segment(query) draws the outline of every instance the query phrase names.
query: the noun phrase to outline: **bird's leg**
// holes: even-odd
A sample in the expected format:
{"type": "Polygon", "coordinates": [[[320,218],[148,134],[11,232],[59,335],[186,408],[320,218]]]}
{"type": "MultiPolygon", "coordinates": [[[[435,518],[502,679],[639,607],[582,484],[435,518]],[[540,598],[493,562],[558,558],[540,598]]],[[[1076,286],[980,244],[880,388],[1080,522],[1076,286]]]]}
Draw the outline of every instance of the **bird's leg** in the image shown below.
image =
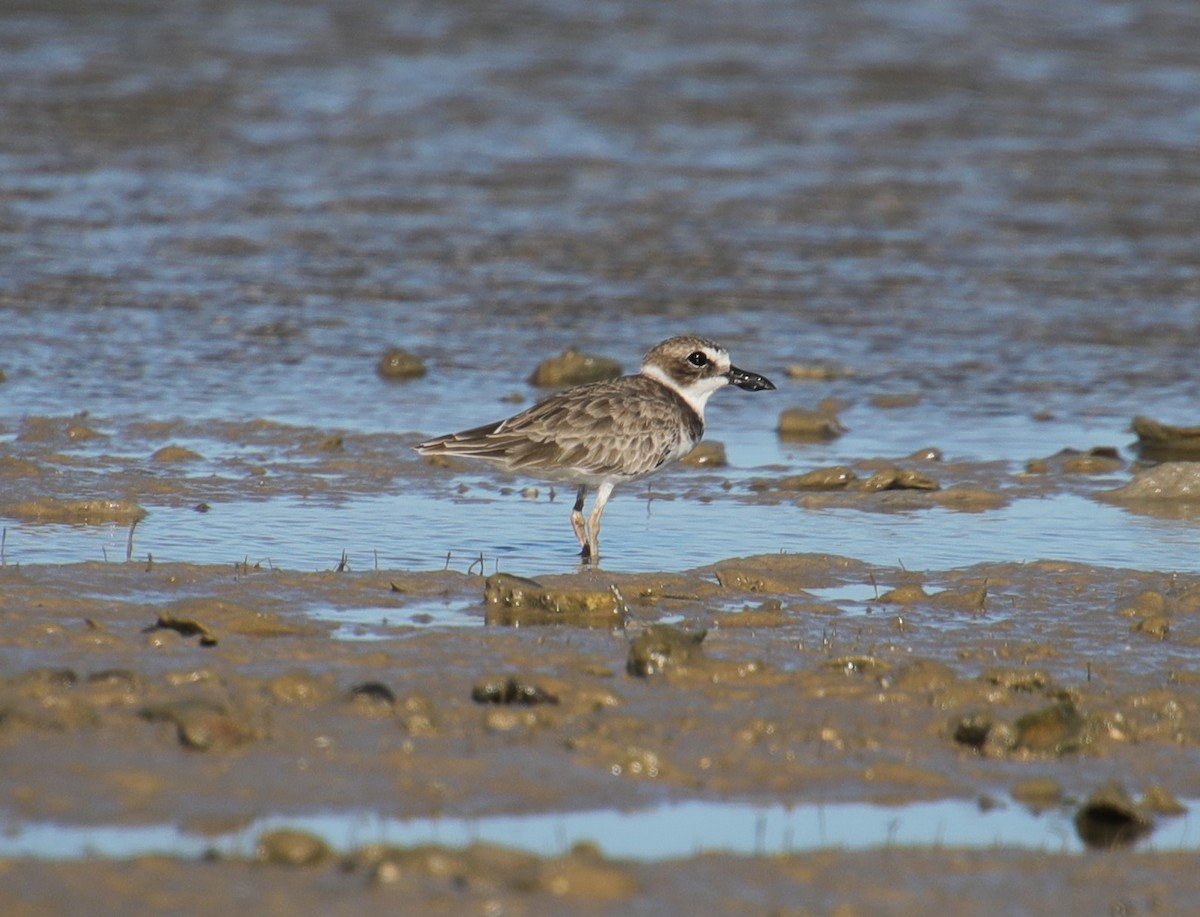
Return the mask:
{"type": "Polygon", "coordinates": [[[601,517],[606,504],[613,491],[614,484],[607,481],[599,485],[592,509],[587,521],[586,529],[588,536],[587,550],[584,556],[594,562],[599,558],[598,541],[601,517]]]}
{"type": "Polygon", "coordinates": [[[576,499],[571,516],[571,521],[573,529],[581,547],[581,557],[588,558],[589,541],[586,523],[582,510],[588,490],[587,485],[580,485],[577,491],[576,499]]]}

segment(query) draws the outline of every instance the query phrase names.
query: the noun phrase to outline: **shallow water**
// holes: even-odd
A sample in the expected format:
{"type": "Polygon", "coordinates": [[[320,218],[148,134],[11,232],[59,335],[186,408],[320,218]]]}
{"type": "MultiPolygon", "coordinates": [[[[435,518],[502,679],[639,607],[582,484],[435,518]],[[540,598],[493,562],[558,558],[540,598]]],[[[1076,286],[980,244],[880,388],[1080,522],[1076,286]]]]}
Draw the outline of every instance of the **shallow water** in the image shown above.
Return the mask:
{"type": "MultiPolygon", "coordinates": [[[[612,501],[604,516],[603,568],[620,571],[685,570],[707,565],[732,555],[775,553],[831,553],[914,570],[938,570],[991,562],[1049,559],[1168,572],[1200,572],[1200,522],[1141,516],[1073,494],[1027,500],[979,515],[936,509],[881,514],[847,509],[805,510],[789,504],[765,505],[714,496],[710,503],[627,495],[612,501]]],[[[158,508],[134,530],[134,559],[165,562],[238,563],[302,570],[332,570],[347,556],[349,570],[445,568],[532,576],[578,570],[576,548],[568,523],[569,501],[528,500],[515,493],[462,502],[433,495],[361,497],[329,502],[285,498],[221,507],[201,515],[188,508],[158,508]]],[[[5,560],[14,564],[69,563],[91,560],[124,561],[130,547],[128,526],[20,523],[7,526],[5,560]]]]}
{"type": "MultiPolygon", "coordinates": [[[[495,843],[549,857],[562,855],[579,843],[592,844],[607,857],[623,860],[654,861],[686,857],[708,852],[772,856],[827,849],[862,850],[885,847],[1013,848],[1056,853],[1085,851],[1066,810],[1038,814],[1011,802],[982,808],[978,803],[946,800],[893,806],[852,803],[788,806],[686,801],[633,812],[611,810],[470,818],[394,819],[375,813],[334,813],[302,817],[261,819],[233,834],[204,836],[169,825],[125,826],[73,826],[49,824],[10,824],[0,838],[0,857],[42,857],[65,859],[100,856],[122,859],[154,854],[196,857],[210,852],[251,858],[259,835],[280,828],[312,832],[340,852],[375,843],[406,847],[434,844],[460,848],[473,843],[495,843]]],[[[1200,832],[1189,815],[1165,820],[1138,847],[1161,851],[1200,851],[1200,832]]]]}

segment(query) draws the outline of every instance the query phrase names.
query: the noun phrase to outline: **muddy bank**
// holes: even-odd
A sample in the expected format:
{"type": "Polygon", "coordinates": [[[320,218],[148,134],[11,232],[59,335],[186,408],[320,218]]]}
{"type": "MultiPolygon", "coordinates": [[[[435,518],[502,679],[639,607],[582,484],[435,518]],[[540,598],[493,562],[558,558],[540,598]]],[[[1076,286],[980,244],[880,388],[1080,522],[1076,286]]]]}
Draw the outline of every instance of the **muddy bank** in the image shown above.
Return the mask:
{"type": "MultiPolygon", "coordinates": [[[[740,558],[680,574],[579,573],[521,581],[521,601],[506,607],[506,625],[487,625],[490,595],[511,595],[512,581],[458,572],[300,573],[259,568],[127,563],[1,569],[0,742],[7,763],[0,804],[10,824],[173,825],[202,836],[246,829],[259,817],[370,811],[400,818],[639,808],[673,800],[911,801],[1012,799],[1007,805],[1072,809],[1113,781],[1144,802],[1148,826],[1172,817],[1170,803],[1200,796],[1196,751],[1200,743],[1200,578],[1054,563],[1006,564],[917,573],[824,554],[740,558]],[[596,596],[619,596],[620,620],[571,612],[596,596]],[[453,612],[459,627],[438,626],[438,615],[453,612]]],[[[905,850],[747,859],[717,855],[663,864],[612,861],[584,850],[556,859],[488,848],[333,851],[320,836],[269,840],[266,864],[140,858],[132,864],[9,861],[0,870],[19,872],[26,911],[70,910],[103,886],[114,913],[149,897],[185,910],[200,901],[301,901],[316,890],[340,913],[366,912],[400,894],[411,912],[536,912],[552,904],[585,912],[653,912],[705,894],[729,912],[751,903],[822,908],[848,893],[870,913],[873,899],[915,914],[970,887],[984,914],[989,894],[1011,886],[1026,913],[1051,913],[1061,906],[1064,875],[1085,911],[1135,899],[1165,903],[1198,893],[1185,856],[1136,854],[1113,861],[1000,852],[925,853],[905,850]]]]}
{"type": "Polygon", "coordinates": [[[1157,785],[1182,798],[1200,795],[1193,751],[1199,741],[1200,579],[1057,563],[990,565],[920,574],[836,557],[781,555],[733,560],[684,574],[611,574],[599,571],[537,580],[563,605],[589,595],[620,596],[621,618],[566,615],[550,626],[543,606],[527,620],[510,607],[506,626],[486,626],[485,576],[452,572],[302,573],[254,568],[127,564],[1,570],[4,678],[0,722],[9,776],[3,806],[14,818],[79,823],[235,820],[257,813],[304,813],[316,798],[326,808],[359,807],[407,816],[628,806],[693,795],[835,800],[976,797],[1036,778],[1054,780],[1066,796],[1082,797],[1114,777],[1135,793],[1157,785]],[[655,653],[653,640],[680,633],[689,649],[655,653]],[[456,614],[459,627],[436,626],[440,612],[456,614]],[[637,665],[639,641],[658,664],[637,665]],[[80,779],[98,791],[79,795],[80,779]]]}
{"type": "Polygon", "coordinates": [[[44,862],[0,863],[0,879],[11,882],[18,869],[24,896],[7,911],[18,917],[86,910],[93,914],[121,914],[145,909],[149,901],[160,912],[230,913],[245,910],[271,914],[304,913],[317,902],[324,913],[369,914],[398,909],[406,914],[663,914],[689,912],[702,900],[707,913],[925,915],[933,909],[966,917],[994,915],[1001,900],[1006,912],[1034,915],[1073,913],[1188,913],[1200,892],[1192,854],[1143,854],[1087,857],[1007,852],[889,850],[861,853],[832,852],[767,858],[744,858],[710,855],[662,864],[608,862],[585,849],[557,859],[540,860],[488,847],[461,851],[427,849],[398,852],[371,849],[349,858],[331,857],[305,867],[237,862],[180,863],[151,857],[123,864],[98,862],[66,865],[44,862]]]}

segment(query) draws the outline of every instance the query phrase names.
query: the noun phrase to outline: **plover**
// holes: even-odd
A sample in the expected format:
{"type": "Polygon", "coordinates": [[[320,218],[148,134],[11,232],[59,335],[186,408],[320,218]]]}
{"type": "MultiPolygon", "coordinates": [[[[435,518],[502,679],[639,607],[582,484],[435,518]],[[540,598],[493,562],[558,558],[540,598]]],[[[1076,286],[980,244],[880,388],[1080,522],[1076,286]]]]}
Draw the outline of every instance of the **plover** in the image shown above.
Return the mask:
{"type": "Polygon", "coordinates": [[[704,410],[710,395],[728,383],[749,391],[774,390],[775,386],[763,376],[733,367],[727,349],[707,339],[685,334],[665,340],[646,353],[638,374],[568,388],[504,420],[431,439],[415,447],[420,454],[462,456],[483,459],[505,469],[548,481],[569,483],[578,486],[571,520],[584,562],[597,560],[600,518],[615,486],[649,474],[686,455],[701,439],[705,429],[704,410]],[[588,518],[583,515],[584,501],[593,486],[597,494],[588,518]]]}

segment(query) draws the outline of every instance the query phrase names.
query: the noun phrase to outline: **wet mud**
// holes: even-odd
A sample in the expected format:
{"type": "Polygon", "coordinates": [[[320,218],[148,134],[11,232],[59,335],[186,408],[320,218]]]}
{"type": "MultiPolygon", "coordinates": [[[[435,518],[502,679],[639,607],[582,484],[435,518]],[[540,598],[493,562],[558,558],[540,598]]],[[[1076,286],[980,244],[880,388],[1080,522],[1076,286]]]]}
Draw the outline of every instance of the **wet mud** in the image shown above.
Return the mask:
{"type": "MultiPolygon", "coordinates": [[[[0,688],[0,739],[6,763],[5,806],[11,819],[83,824],[176,822],[190,831],[230,830],[260,813],[301,817],[312,809],[380,811],[398,818],[631,807],[672,799],[803,798],[885,801],[1010,795],[1032,806],[1077,806],[1080,838],[1097,846],[1125,845],[1153,832],[1154,816],[1125,793],[1168,800],[1200,798],[1200,776],[1187,762],[1200,742],[1200,578],[1046,562],[915,573],[827,555],[774,555],[733,559],[679,574],[622,574],[593,570],[528,582],[456,572],[325,573],[131,562],[2,569],[5,678],[0,688]],[[312,618],[306,608],[392,608],[367,639],[339,639],[328,616],[312,618]],[[478,625],[451,629],[406,620],[405,609],[432,599],[458,607],[478,625]],[[851,607],[821,595],[867,587],[873,596],[851,607]],[[497,594],[513,614],[532,607],[533,619],[493,618],[497,594]]],[[[546,899],[594,908],[597,894],[616,910],[639,899],[652,871],[653,897],[669,903],[674,880],[694,867],[611,862],[583,849],[556,860],[490,849],[328,851],[321,839],[267,838],[257,866],[232,860],[204,866],[138,863],[127,894],[166,868],[181,902],[210,901],[207,882],[254,882],[246,871],[269,873],[255,895],[281,884],[299,900],[311,883],[335,883],[352,910],[365,894],[417,893],[433,913],[442,894],[472,908],[497,895],[518,912],[536,911],[546,899]],[[314,871],[288,880],[281,863],[314,871]]],[[[814,868],[812,857],[751,863],[716,856],[731,902],[763,876],[784,889],[814,868]]],[[[103,867],[38,864],[23,876],[36,901],[73,900],[103,867]]],[[[948,877],[916,851],[851,854],[845,862],[909,863],[948,877]]],[[[1022,857],[961,854],[984,870],[1021,869],[1022,857]]],[[[1120,868],[1172,871],[1170,857],[1135,858],[1120,868]]],[[[1088,890],[1100,902],[1118,886],[1107,877],[1088,890]]]]}
{"type": "Polygon", "coordinates": [[[1200,801],[1200,425],[1196,404],[1200,317],[1197,5],[1191,0],[1147,4],[897,3],[485,3],[44,1],[0,9],[0,851],[0,913],[780,914],[1200,913],[1194,822],[1200,801]],[[770,399],[715,395],[702,448],[640,487],[620,488],[605,516],[605,557],[580,569],[561,488],[411,451],[425,437],[510,415],[556,386],[630,370],[652,342],[695,330],[780,383],[770,399]],[[530,819],[602,813],[615,821],[541,846],[524,842],[530,819]],[[926,803],[944,820],[914,841],[897,826],[926,803]],[[774,808],[816,815],[812,837],[773,824],[774,808]],[[991,817],[1006,813],[1029,820],[994,844],[991,817]],[[737,807],[749,811],[748,838],[733,838],[737,807]]]}
{"type": "Polygon", "coordinates": [[[1199,890],[1192,853],[1085,858],[1009,851],[891,850],[860,853],[822,852],[808,855],[747,858],[708,854],[663,864],[609,863],[585,848],[558,858],[534,858],[502,849],[479,847],[465,849],[365,849],[348,858],[328,857],[306,866],[247,862],[190,864],[148,857],[122,865],[119,872],[105,863],[82,863],[70,867],[44,862],[0,864],[6,870],[20,869],[32,893],[11,912],[22,917],[67,910],[102,893],[112,913],[126,913],[151,901],[165,913],[197,909],[215,913],[251,908],[273,913],[302,912],[316,901],[333,913],[364,914],[393,909],[416,915],[501,913],[523,915],[551,913],[610,914],[672,913],[701,901],[711,913],[821,913],[921,915],[933,908],[968,917],[993,915],[1000,900],[1011,913],[1060,913],[1063,905],[1062,875],[1070,875],[1070,902],[1089,912],[1186,913],[1199,890]]]}
{"type": "MultiPolygon", "coordinates": [[[[813,799],[895,805],[950,797],[1068,813],[1084,847],[1133,848],[1200,795],[1194,750],[1200,747],[1200,575],[1054,561],[997,562],[919,571],[830,554],[790,553],[735,557],[690,570],[634,573],[594,566],[524,578],[460,560],[426,571],[352,568],[345,559],[308,573],[244,560],[221,565],[165,562],[135,550],[103,562],[0,566],[0,742],[6,762],[3,808],[15,824],[127,825],[171,823],[198,835],[238,832],[263,815],[301,819],[314,811],[377,812],[403,819],[642,808],[673,800],[813,799]]],[[[941,894],[963,873],[1002,875],[1029,868],[1024,855],[961,852],[952,869],[916,849],[743,859],[715,854],[657,865],[609,857],[585,847],[554,856],[490,847],[333,847],[320,835],[284,827],[263,832],[251,854],[218,854],[210,864],[140,858],[112,901],[133,901],[154,889],[188,910],[245,886],[250,896],[297,901],[321,886],[351,912],[401,894],[414,912],[537,911],[551,903],[583,912],[677,906],[705,888],[699,863],[715,870],[728,908],[742,907],[765,881],[780,901],[844,893],[842,869],[917,870],[941,894]],[[832,857],[840,865],[814,881],[814,862],[832,857]]],[[[198,510],[319,491],[347,500],[381,487],[439,491],[456,471],[409,453],[412,436],[343,434],[254,420],[205,426],[89,418],[90,437],[72,436],[79,419],[42,417],[23,420],[4,464],[3,516],[23,524],[128,525],[131,543],[144,512],[124,514],[134,497],[198,510]],[[202,443],[203,453],[177,454],[174,442],[202,443]],[[110,498],[82,500],[100,481],[110,498]]],[[[938,508],[986,517],[1005,505],[1067,494],[1129,506],[1164,501],[1136,482],[1173,464],[1136,469],[1105,448],[1063,451],[1022,463],[951,461],[933,446],[896,459],[865,459],[804,472],[744,476],[732,487],[700,464],[682,472],[679,500],[913,514],[938,508]]],[[[82,901],[91,883],[111,883],[127,864],[22,864],[27,911],[82,901]]],[[[1195,893],[1172,856],[1136,854],[1120,868],[1156,877],[1185,898],[1195,893]]],[[[1111,873],[1096,874],[1082,900],[1109,905],[1123,886],[1111,873]]],[[[884,878],[898,912],[921,912],[927,897],[904,904],[884,878]]]]}

